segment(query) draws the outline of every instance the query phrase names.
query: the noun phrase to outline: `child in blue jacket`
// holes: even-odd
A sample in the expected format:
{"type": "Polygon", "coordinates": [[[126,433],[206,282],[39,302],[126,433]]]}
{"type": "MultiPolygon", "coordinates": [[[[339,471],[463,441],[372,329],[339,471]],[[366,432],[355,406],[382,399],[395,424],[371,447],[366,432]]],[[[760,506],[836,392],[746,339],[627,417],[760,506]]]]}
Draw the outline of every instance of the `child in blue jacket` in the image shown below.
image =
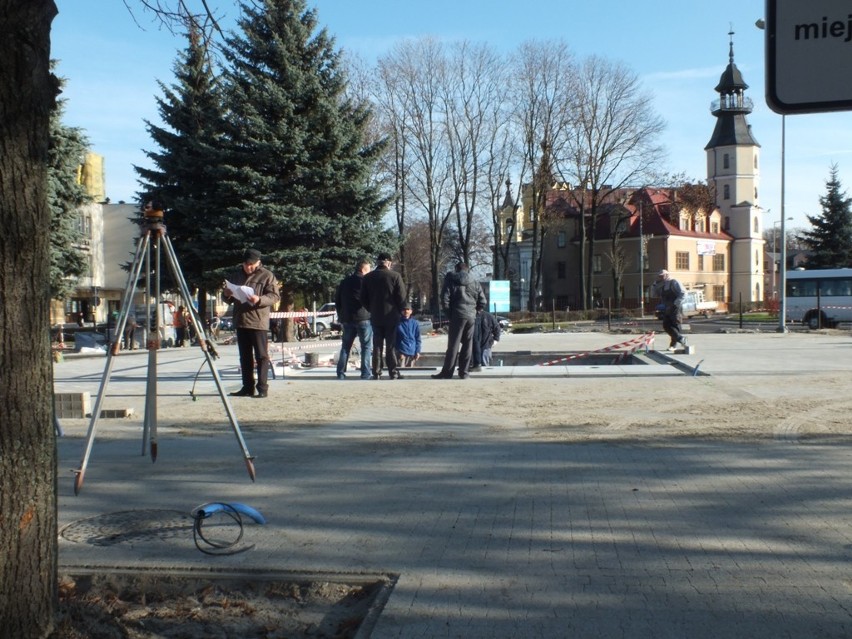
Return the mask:
{"type": "Polygon", "coordinates": [[[416,320],[412,318],[412,309],[410,305],[406,304],[402,312],[402,316],[397,328],[396,337],[396,348],[400,361],[402,367],[412,367],[420,357],[421,353],[421,337],[419,324],[416,320]]]}

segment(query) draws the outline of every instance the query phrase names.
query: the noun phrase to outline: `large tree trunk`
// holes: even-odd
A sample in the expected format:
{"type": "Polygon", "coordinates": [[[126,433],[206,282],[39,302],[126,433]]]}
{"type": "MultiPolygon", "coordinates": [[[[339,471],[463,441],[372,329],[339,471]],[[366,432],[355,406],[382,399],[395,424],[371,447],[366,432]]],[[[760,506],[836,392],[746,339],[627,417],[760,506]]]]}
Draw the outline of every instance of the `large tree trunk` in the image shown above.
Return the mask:
{"type": "Polygon", "coordinates": [[[50,112],[55,99],[56,83],[49,70],[51,22],[57,11],[52,0],[0,0],[4,40],[0,66],[0,413],[0,549],[0,637],[22,639],[43,637],[52,630],[56,605],[57,537],[56,486],[56,444],[53,424],[52,369],[49,335],[49,239],[50,217],[45,194],[50,112]]]}

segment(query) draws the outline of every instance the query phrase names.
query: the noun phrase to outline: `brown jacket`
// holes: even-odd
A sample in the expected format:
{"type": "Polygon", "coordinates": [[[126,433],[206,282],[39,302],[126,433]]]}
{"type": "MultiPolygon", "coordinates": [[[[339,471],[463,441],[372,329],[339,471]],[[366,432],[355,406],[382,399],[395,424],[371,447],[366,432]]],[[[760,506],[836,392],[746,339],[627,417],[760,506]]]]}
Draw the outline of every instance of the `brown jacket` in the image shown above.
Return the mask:
{"type": "Polygon", "coordinates": [[[250,275],[246,275],[241,266],[227,278],[234,285],[251,287],[261,299],[256,305],[238,302],[232,297],[224,296],[225,301],[234,304],[233,318],[235,327],[257,330],[269,330],[270,310],[280,299],[278,284],[273,274],[262,266],[250,275]]]}

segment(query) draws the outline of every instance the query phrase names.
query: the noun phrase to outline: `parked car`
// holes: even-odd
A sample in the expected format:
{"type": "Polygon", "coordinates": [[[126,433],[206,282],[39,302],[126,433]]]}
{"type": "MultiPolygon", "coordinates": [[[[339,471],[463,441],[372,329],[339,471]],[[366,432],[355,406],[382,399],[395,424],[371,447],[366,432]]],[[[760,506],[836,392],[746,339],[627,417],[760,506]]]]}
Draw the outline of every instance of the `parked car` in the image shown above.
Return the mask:
{"type": "Polygon", "coordinates": [[[342,326],[339,322],[338,316],[336,312],[336,304],[333,302],[329,302],[324,304],[318,309],[318,313],[334,312],[334,315],[326,315],[316,318],[316,326],[315,333],[320,334],[328,330],[342,330],[342,326]]]}
{"type": "Polygon", "coordinates": [[[508,317],[495,315],[495,318],[500,326],[501,330],[505,331],[512,327],[512,323],[508,317]]]}
{"type": "Polygon", "coordinates": [[[219,329],[221,331],[234,331],[233,317],[229,316],[225,316],[220,318],[219,329]]]}
{"type": "Polygon", "coordinates": [[[414,316],[413,319],[417,320],[421,334],[431,333],[434,329],[432,319],[426,316],[414,316]]]}

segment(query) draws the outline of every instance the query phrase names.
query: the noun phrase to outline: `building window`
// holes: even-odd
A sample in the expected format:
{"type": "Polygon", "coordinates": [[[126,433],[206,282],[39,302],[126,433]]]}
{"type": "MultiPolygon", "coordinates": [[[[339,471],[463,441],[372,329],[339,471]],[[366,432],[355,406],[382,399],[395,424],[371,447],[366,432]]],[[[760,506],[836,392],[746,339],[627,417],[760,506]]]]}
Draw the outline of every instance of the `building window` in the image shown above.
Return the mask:
{"type": "Polygon", "coordinates": [[[699,254],[697,257],[697,270],[699,271],[703,271],[704,269],[704,255],[699,254]]]}
{"type": "Polygon", "coordinates": [[[675,261],[676,269],[680,271],[689,271],[689,252],[676,252],[676,257],[675,261]]]}
{"type": "Polygon", "coordinates": [[[77,229],[79,233],[83,238],[88,239],[92,239],[92,225],[91,216],[87,215],[79,215],[77,218],[77,229]]]}
{"type": "Polygon", "coordinates": [[[597,254],[593,256],[593,273],[602,273],[602,262],[601,255],[597,254]]]}
{"type": "Polygon", "coordinates": [[[711,232],[714,234],[718,234],[720,230],[719,227],[719,223],[717,222],[712,222],[711,225],[711,232]]]}
{"type": "Polygon", "coordinates": [[[728,153],[723,154],[723,168],[725,169],[729,169],[730,167],[730,158],[728,153]]]}
{"type": "Polygon", "coordinates": [[[753,221],[753,231],[755,234],[759,233],[759,222],[758,217],[755,217],[753,221]]]}
{"type": "Polygon", "coordinates": [[[563,280],[566,279],[566,262],[562,261],[557,262],[557,279],[563,280]]]}
{"type": "Polygon", "coordinates": [[[730,216],[725,216],[724,221],[724,228],[727,232],[730,228],[730,216]]]}
{"type": "Polygon", "coordinates": [[[721,302],[725,302],[725,289],[724,285],[714,285],[712,289],[713,301],[721,302]]]}
{"type": "Polygon", "coordinates": [[[717,254],[713,256],[713,270],[717,272],[721,272],[725,270],[725,254],[717,254]]]}
{"type": "Polygon", "coordinates": [[[758,158],[756,154],[754,157],[754,168],[757,169],[758,167],[758,158]]]}
{"type": "Polygon", "coordinates": [[[730,199],[730,185],[726,184],[723,187],[723,199],[728,200],[730,199]]]}
{"type": "Polygon", "coordinates": [[[557,248],[564,248],[566,245],[566,234],[564,230],[560,230],[557,235],[557,248]]]}

